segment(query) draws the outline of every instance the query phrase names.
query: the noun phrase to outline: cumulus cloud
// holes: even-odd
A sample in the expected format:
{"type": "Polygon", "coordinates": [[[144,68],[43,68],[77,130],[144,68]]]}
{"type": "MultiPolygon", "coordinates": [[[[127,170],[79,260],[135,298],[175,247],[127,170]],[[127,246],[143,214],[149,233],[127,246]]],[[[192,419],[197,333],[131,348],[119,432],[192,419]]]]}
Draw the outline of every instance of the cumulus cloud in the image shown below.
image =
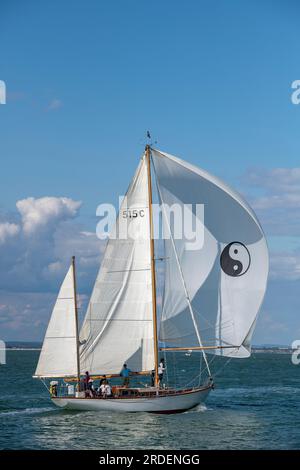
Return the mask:
{"type": "Polygon", "coordinates": [[[63,197],[48,197],[36,198],[31,197],[21,200],[16,203],[17,208],[22,217],[23,230],[26,235],[30,235],[41,228],[48,227],[51,225],[59,223],[60,221],[75,217],[81,205],[81,201],[75,201],[69,198],[63,197]]]}
{"type": "Polygon", "coordinates": [[[30,197],[17,202],[18,215],[13,222],[9,220],[1,220],[0,225],[0,254],[1,258],[0,271],[0,286],[8,291],[29,292],[39,292],[56,291],[66,271],[72,255],[76,256],[78,271],[79,290],[86,292],[90,289],[98,268],[105,243],[97,238],[96,234],[85,230],[75,219],[78,215],[81,202],[64,197],[48,197],[36,198],[30,197]]]}
{"type": "Polygon", "coordinates": [[[3,337],[3,331],[7,331],[8,339],[41,339],[44,333],[48,319],[60,285],[67,271],[72,255],[76,256],[77,277],[80,311],[83,315],[99,266],[104,248],[105,242],[98,239],[95,232],[88,231],[76,220],[82,202],[64,197],[47,197],[37,198],[29,197],[16,202],[17,214],[1,215],[0,230],[0,285],[2,290],[0,294],[0,336],[3,337]]]}
{"type": "Polygon", "coordinates": [[[15,237],[18,233],[20,229],[20,228],[17,224],[6,222],[2,223],[0,223],[0,244],[4,244],[8,238],[15,237]]]}

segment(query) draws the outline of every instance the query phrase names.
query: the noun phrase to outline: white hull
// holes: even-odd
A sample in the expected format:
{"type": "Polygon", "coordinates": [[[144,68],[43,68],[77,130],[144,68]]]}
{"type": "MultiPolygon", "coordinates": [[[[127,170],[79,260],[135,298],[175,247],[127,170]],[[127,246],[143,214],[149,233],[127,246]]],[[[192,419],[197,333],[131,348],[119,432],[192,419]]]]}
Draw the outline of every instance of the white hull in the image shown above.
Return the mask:
{"type": "Polygon", "coordinates": [[[53,403],[60,408],[71,410],[96,411],[138,412],[169,413],[178,413],[192,408],[204,402],[211,388],[212,387],[204,387],[189,391],[184,391],[175,395],[137,398],[80,398],[62,397],[52,398],[53,403]]]}

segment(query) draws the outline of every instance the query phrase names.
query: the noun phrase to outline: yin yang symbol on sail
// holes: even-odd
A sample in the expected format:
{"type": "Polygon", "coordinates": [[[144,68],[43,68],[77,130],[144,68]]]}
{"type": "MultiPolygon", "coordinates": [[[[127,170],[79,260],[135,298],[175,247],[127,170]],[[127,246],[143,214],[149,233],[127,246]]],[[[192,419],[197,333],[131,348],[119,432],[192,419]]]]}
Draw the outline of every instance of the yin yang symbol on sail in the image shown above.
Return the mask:
{"type": "Polygon", "coordinates": [[[247,247],[243,243],[239,242],[232,242],[226,246],[221,253],[220,262],[222,270],[229,276],[238,277],[246,273],[249,268],[251,263],[251,259],[249,251],[247,247]]]}

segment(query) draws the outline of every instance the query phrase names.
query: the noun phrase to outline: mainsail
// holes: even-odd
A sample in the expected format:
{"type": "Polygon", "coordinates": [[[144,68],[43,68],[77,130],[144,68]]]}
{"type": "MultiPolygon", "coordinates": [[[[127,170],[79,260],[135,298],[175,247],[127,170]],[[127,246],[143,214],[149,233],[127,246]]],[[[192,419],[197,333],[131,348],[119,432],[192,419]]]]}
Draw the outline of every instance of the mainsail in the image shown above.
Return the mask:
{"type": "Polygon", "coordinates": [[[60,377],[77,375],[77,354],[76,331],[75,293],[74,286],[74,267],[72,263],[61,286],[51,317],[46,333],[35,374],[36,377],[60,377]]]}
{"type": "Polygon", "coordinates": [[[151,267],[148,189],[147,163],[144,155],[139,165],[125,197],[121,205],[115,228],[108,242],[100,270],[97,277],[80,334],[81,348],[80,354],[81,372],[88,370],[92,374],[118,374],[122,367],[123,363],[127,363],[130,369],[134,371],[148,371],[154,369],[154,362],[151,267]]]}
{"type": "Polygon", "coordinates": [[[159,338],[168,347],[216,347],[207,352],[237,357],[247,357],[250,353],[250,343],[257,315],[265,293],[268,273],[268,252],[265,237],[255,214],[242,197],[214,176],[174,156],[152,149],[152,158],[154,166],[159,196],[161,200],[165,240],[165,281],[163,305],[159,338]],[[176,238],[175,227],[170,222],[164,207],[171,209],[174,204],[181,208],[183,214],[186,206],[193,213],[197,229],[203,232],[202,246],[192,246],[191,241],[184,235],[176,238]],[[204,217],[197,215],[196,204],[204,206],[204,217]]]}

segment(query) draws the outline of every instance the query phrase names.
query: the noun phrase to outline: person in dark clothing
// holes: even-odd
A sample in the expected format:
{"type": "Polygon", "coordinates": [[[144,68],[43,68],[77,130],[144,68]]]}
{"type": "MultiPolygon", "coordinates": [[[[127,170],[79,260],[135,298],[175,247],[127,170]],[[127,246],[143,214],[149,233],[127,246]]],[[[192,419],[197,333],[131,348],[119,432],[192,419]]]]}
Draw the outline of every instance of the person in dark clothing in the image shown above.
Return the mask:
{"type": "Polygon", "coordinates": [[[88,383],[88,387],[87,391],[90,397],[93,398],[91,397],[95,396],[96,392],[93,384],[93,380],[91,378],[88,383]]]}
{"type": "Polygon", "coordinates": [[[103,385],[101,384],[106,384],[107,382],[106,375],[103,375],[102,380],[101,378],[99,386],[103,385]]]}
{"type": "Polygon", "coordinates": [[[84,385],[84,390],[88,390],[89,386],[89,382],[91,379],[88,371],[86,371],[85,374],[83,381],[84,385]]]}
{"type": "Polygon", "coordinates": [[[152,370],[151,375],[151,386],[154,387],[155,383],[155,370],[152,370]]]}

